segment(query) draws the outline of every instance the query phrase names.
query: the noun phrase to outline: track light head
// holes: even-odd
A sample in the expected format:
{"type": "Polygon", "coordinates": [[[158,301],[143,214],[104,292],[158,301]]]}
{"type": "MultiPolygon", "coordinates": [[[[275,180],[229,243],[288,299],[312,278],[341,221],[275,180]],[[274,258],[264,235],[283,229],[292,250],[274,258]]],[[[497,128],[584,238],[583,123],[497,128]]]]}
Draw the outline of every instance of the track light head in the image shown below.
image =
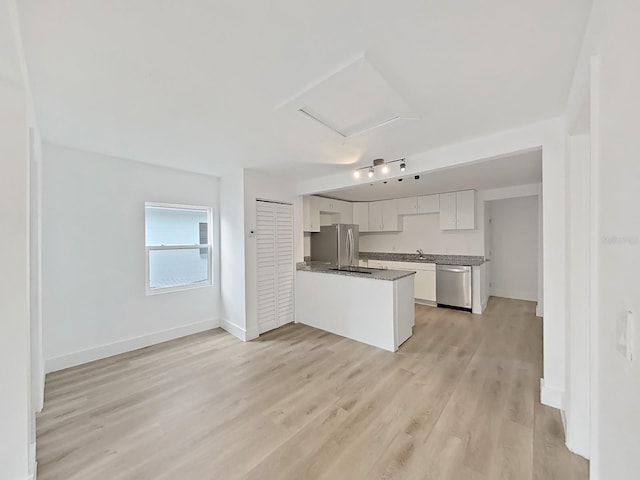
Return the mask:
{"type": "Polygon", "coordinates": [[[406,170],[406,163],[402,162],[400,165],[400,171],[403,172],[406,170]]]}
{"type": "Polygon", "coordinates": [[[370,167],[368,172],[368,176],[369,178],[373,177],[374,173],[374,168],[372,167],[370,167]]]}
{"type": "Polygon", "coordinates": [[[360,170],[356,169],[357,170],[354,170],[353,174],[354,178],[359,178],[360,176],[360,170]]]}

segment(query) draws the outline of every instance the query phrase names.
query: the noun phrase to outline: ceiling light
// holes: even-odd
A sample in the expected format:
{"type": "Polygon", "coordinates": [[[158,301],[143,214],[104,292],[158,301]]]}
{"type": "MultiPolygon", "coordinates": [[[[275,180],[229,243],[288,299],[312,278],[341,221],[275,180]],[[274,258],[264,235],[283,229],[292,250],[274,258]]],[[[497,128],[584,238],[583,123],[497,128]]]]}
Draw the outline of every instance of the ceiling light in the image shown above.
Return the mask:
{"type": "Polygon", "coordinates": [[[405,158],[402,158],[386,162],[384,159],[380,158],[374,160],[373,160],[372,164],[363,166],[358,168],[354,169],[353,176],[357,179],[361,177],[363,171],[367,170],[367,175],[370,179],[374,176],[376,167],[380,167],[380,171],[384,174],[390,174],[390,165],[394,163],[400,162],[400,169],[403,173],[406,168],[405,158]]]}

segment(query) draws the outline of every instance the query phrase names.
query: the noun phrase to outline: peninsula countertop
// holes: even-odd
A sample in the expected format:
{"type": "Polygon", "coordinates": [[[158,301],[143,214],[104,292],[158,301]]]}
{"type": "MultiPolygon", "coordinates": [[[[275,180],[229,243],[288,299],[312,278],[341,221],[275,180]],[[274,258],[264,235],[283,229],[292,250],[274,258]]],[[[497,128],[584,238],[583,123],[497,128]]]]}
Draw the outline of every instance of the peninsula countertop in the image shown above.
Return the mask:
{"type": "Polygon", "coordinates": [[[336,266],[322,262],[301,262],[296,265],[297,271],[303,271],[327,274],[331,274],[345,276],[374,279],[374,280],[393,281],[416,274],[415,272],[402,270],[382,269],[374,268],[356,267],[360,269],[371,273],[363,273],[358,271],[336,270],[336,266]]]}

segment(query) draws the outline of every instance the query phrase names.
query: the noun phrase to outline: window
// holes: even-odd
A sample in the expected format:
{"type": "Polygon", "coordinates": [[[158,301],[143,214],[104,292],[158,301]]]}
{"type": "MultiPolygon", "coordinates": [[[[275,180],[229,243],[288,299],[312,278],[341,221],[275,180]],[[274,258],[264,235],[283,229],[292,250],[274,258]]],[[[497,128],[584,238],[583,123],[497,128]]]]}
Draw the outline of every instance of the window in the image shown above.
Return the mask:
{"type": "Polygon", "coordinates": [[[211,208],[201,207],[145,203],[145,228],[147,263],[147,293],[151,294],[211,285],[211,254],[212,250],[211,239],[211,208]]]}

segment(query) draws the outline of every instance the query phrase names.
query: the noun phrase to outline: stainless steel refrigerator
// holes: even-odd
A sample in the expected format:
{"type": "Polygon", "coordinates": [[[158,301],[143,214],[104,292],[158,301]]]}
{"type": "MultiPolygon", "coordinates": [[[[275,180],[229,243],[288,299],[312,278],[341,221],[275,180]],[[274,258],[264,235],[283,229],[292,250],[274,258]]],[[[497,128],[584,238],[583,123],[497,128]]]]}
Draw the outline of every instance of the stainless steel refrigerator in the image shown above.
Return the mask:
{"type": "Polygon", "coordinates": [[[336,266],[358,266],[359,262],[359,226],[355,224],[332,224],[334,225],[320,227],[320,232],[312,233],[310,246],[311,260],[316,261],[328,262],[336,266]]]}

